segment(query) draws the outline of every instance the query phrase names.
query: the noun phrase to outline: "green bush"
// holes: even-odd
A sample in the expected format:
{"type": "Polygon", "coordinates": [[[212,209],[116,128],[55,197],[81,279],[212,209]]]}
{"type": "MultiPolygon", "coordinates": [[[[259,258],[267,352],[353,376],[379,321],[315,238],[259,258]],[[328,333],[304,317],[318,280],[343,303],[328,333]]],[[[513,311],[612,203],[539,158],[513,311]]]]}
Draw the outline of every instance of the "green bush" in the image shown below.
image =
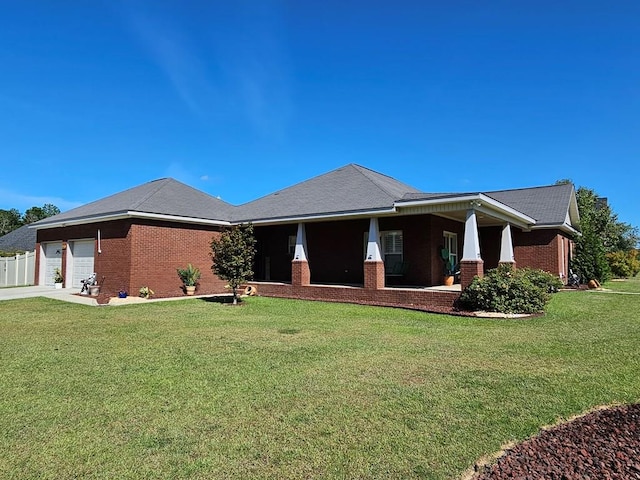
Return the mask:
{"type": "Polygon", "coordinates": [[[640,260],[638,257],[638,250],[633,249],[628,251],[618,251],[607,254],[607,258],[611,270],[614,276],[620,278],[626,278],[636,276],[640,271],[640,260]]]}
{"type": "Polygon", "coordinates": [[[533,284],[541,288],[548,293],[554,293],[564,286],[564,285],[560,278],[550,273],[539,269],[523,268],[517,270],[517,273],[522,275],[529,279],[533,284]]]}
{"type": "Polygon", "coordinates": [[[559,279],[544,271],[525,268],[514,270],[510,265],[501,265],[497,268],[489,270],[483,278],[476,277],[471,284],[462,293],[460,299],[461,306],[466,309],[508,313],[535,313],[542,312],[550,297],[550,293],[556,291],[562,284],[559,279]]]}

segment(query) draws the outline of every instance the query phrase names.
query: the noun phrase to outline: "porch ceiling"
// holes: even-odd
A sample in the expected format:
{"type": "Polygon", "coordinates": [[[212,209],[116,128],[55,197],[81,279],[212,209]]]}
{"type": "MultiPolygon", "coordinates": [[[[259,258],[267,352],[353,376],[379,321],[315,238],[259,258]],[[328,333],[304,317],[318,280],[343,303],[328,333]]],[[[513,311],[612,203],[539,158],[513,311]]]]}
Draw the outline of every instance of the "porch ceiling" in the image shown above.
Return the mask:
{"type": "Polygon", "coordinates": [[[494,226],[509,223],[524,229],[528,229],[535,223],[535,219],[529,217],[517,211],[489,199],[481,198],[465,198],[452,201],[447,201],[404,204],[397,204],[398,213],[409,215],[418,214],[431,214],[440,216],[464,223],[466,219],[467,212],[471,207],[475,210],[477,214],[476,218],[479,226],[494,226]]]}

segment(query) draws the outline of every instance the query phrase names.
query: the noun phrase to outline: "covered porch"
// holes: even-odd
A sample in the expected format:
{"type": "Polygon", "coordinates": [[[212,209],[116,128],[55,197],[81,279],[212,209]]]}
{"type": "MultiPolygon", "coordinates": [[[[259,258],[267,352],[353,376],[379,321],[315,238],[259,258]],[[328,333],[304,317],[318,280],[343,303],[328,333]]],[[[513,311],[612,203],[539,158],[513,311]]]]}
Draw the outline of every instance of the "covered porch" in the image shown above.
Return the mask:
{"type": "Polygon", "coordinates": [[[515,263],[511,228],[527,229],[533,220],[494,201],[476,196],[472,198],[439,199],[435,201],[419,200],[398,203],[394,212],[368,216],[354,215],[344,218],[322,218],[296,222],[255,225],[257,253],[254,271],[260,294],[284,297],[381,305],[429,307],[451,307],[464,287],[477,275],[482,276],[485,268],[493,268],[499,263],[515,263]],[[459,273],[457,285],[443,287],[445,262],[442,256],[443,249],[459,273]],[[483,259],[483,251],[487,253],[488,263],[483,259]]]}

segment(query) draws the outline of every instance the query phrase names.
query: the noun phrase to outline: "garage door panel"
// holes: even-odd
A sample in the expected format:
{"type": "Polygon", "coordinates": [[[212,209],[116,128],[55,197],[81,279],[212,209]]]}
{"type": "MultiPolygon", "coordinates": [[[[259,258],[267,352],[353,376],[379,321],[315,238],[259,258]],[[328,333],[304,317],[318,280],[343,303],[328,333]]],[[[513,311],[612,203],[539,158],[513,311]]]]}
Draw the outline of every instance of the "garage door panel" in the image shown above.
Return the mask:
{"type": "Polygon", "coordinates": [[[45,268],[44,273],[45,275],[44,284],[50,286],[54,285],[55,268],[62,269],[62,242],[53,242],[44,244],[45,264],[45,268]]]}
{"type": "Polygon", "coordinates": [[[72,246],[73,260],[72,286],[78,288],[82,286],[81,281],[91,275],[94,269],[94,240],[89,240],[87,241],[75,241],[72,246]]]}

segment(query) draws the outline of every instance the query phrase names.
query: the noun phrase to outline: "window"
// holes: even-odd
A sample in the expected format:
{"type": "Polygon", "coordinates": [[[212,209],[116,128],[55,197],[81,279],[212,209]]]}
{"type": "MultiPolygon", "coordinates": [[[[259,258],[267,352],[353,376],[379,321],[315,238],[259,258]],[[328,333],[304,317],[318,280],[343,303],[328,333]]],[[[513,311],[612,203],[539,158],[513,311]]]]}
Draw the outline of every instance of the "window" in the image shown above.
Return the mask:
{"type": "Polygon", "coordinates": [[[401,267],[403,260],[403,236],[402,231],[388,231],[384,232],[381,232],[382,242],[382,251],[385,267],[385,271],[389,274],[396,271],[401,267]]]}
{"type": "Polygon", "coordinates": [[[295,254],[295,252],[297,237],[296,235],[289,235],[288,240],[288,252],[291,258],[293,258],[295,254]]]}
{"type": "MultiPolygon", "coordinates": [[[[381,252],[385,266],[386,275],[392,275],[403,271],[403,236],[402,231],[384,231],[380,233],[381,247],[381,252]]],[[[366,259],[369,232],[365,230],[363,240],[364,258],[366,259]]]]}
{"type": "Polygon", "coordinates": [[[455,233],[444,231],[443,234],[443,244],[444,248],[448,250],[449,254],[449,259],[454,267],[458,265],[458,251],[457,234],[455,233]]]}

